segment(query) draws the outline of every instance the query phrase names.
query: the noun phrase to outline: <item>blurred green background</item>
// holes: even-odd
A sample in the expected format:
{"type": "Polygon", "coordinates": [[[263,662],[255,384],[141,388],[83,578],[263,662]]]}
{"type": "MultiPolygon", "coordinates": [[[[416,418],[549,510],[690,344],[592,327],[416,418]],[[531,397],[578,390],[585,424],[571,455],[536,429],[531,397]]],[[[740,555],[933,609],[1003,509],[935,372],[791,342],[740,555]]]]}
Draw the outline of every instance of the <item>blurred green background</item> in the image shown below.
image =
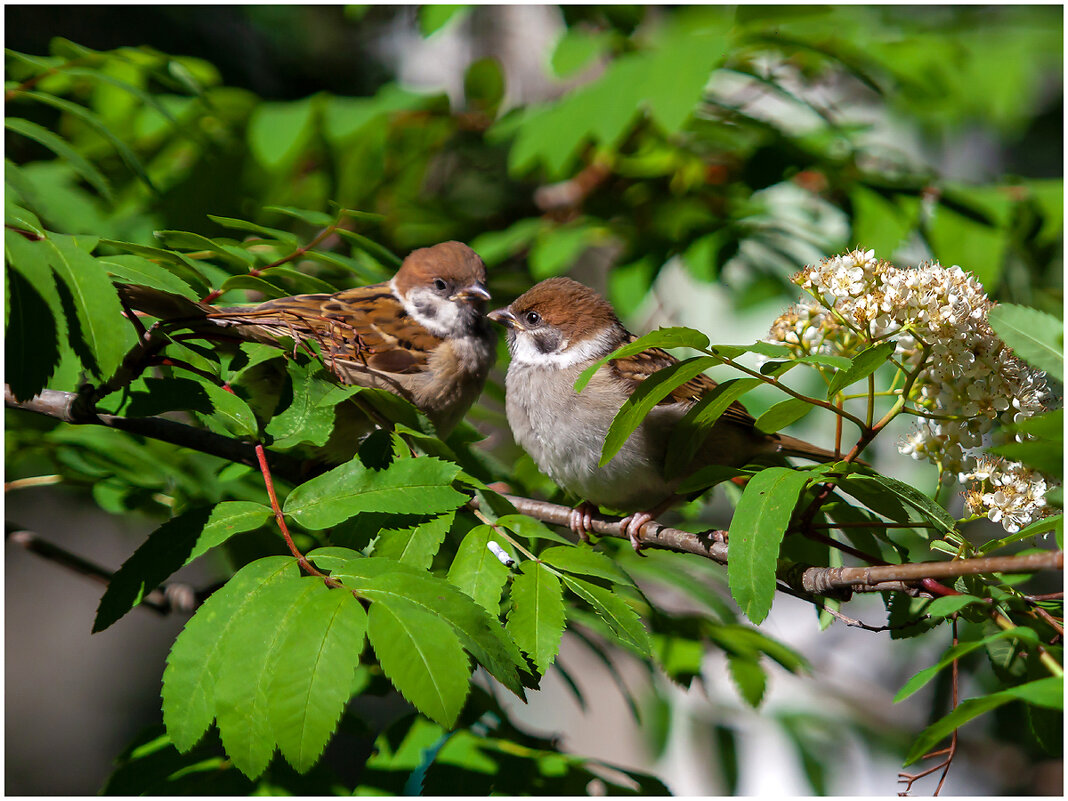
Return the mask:
{"type": "MultiPolygon", "coordinates": [[[[902,265],[935,259],[972,270],[994,298],[1062,313],[1063,11],[1059,6],[698,6],[7,6],[6,47],[34,58],[7,56],[7,81],[18,85],[45,63],[85,62],[42,78],[35,88],[90,110],[106,131],[71,110],[26,96],[9,99],[7,113],[62,133],[93,164],[96,174],[59,159],[34,137],[6,131],[7,183],[54,230],[155,244],[159,228],[224,235],[208,213],[290,229],[292,220],[263,207],[276,205],[328,211],[330,203],[384,215],[356,230],[398,253],[450,238],[469,242],[487,262],[494,299],[504,304],[539,278],[567,273],[607,293],[633,331],[671,324],[699,327],[717,342],[753,341],[797,295],[787,278],[806,263],[861,244],[902,265]],[[80,50],[127,48],[118,59],[80,50]]],[[[675,792],[889,792],[897,762],[874,745],[893,727],[923,725],[888,704],[906,653],[851,630],[823,635],[813,649],[827,651],[834,635],[864,650],[868,661],[813,659],[832,679],[817,684],[810,702],[746,724],[784,753],[781,770],[763,773],[754,762],[709,775],[696,744],[723,743],[724,721],[744,718],[722,684],[713,704],[656,693],[656,722],[601,753],[596,734],[624,726],[595,716],[584,741],[580,714],[541,721],[546,729],[571,730],[587,752],[676,772],[675,792]],[[835,761],[806,744],[813,730],[827,732],[828,697],[844,704],[846,755],[835,761]]],[[[92,613],[96,595],[66,592],[72,579],[8,559],[8,788],[11,793],[91,793],[99,789],[111,758],[140,725],[158,716],[159,657],[146,656],[145,678],[130,678],[121,642],[88,645],[89,624],[59,627],[92,613]],[[108,680],[142,689],[72,723],[68,712],[110,695],[99,687],[108,680]],[[48,741],[49,726],[30,724],[60,707],[79,735],[48,741]],[[56,670],[91,653],[85,688],[56,670]],[[41,635],[63,630],[62,643],[41,635]]],[[[992,731],[975,733],[949,792],[1060,792],[1048,760],[1014,740],[1009,709],[992,731]]],[[[88,511],[69,496],[38,490],[7,500],[25,526],[71,530],[49,516],[65,505],[84,527],[88,511]]],[[[472,418],[499,453],[515,457],[500,410],[500,371],[472,418]]],[[[347,268],[370,282],[389,273],[373,255],[335,243],[337,265],[301,264],[300,270],[347,268]]],[[[783,604],[767,625],[786,641],[813,627],[807,606],[783,604]]],[[[117,563],[138,535],[132,530],[99,534],[100,559],[117,563]]],[[[62,367],[51,387],[72,389],[78,373],[62,367]]],[[[165,651],[170,636],[145,619],[124,629],[148,623],[165,651]]]]}

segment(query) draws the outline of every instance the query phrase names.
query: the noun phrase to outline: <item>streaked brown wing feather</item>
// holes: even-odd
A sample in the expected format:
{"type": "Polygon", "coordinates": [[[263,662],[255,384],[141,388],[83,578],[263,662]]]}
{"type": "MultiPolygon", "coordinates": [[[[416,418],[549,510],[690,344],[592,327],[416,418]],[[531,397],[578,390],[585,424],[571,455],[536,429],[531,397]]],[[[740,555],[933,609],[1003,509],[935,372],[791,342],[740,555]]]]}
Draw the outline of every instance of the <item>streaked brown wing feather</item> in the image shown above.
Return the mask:
{"type": "MultiPolygon", "coordinates": [[[[631,391],[655,372],[678,363],[680,361],[663,349],[653,348],[634,355],[613,360],[609,364],[618,379],[632,385],[631,391]]],[[[715,389],[718,384],[706,375],[700,374],[677,387],[662,400],[657,405],[677,403],[691,404],[696,402],[707,393],[715,389]]],[[[720,419],[748,428],[752,427],[755,420],[740,402],[735,401],[725,410],[720,419]]],[[[635,339],[632,334],[631,341],[635,339]]]]}
{"type": "Polygon", "coordinates": [[[272,300],[254,307],[221,309],[209,316],[218,323],[252,327],[276,336],[289,336],[296,340],[318,342],[325,356],[343,357],[348,361],[362,362],[372,369],[390,373],[408,374],[421,372],[427,368],[429,353],[442,341],[409,317],[402,305],[384,284],[347,289],[334,295],[310,294],[272,300]]]}

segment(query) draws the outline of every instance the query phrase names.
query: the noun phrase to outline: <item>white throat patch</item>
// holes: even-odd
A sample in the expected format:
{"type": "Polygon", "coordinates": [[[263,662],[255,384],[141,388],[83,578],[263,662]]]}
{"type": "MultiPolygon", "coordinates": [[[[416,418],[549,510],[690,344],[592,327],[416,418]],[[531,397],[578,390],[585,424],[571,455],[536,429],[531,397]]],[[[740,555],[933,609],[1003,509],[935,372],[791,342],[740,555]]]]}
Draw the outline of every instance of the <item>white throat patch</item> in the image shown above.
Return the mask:
{"type": "Polygon", "coordinates": [[[541,367],[567,368],[585,362],[592,362],[612,352],[611,337],[607,330],[592,338],[569,346],[568,340],[564,340],[557,351],[546,353],[539,349],[525,332],[516,332],[511,341],[511,358],[518,363],[541,367]]]}
{"type": "Polygon", "coordinates": [[[389,284],[392,292],[400,300],[408,315],[434,335],[443,338],[462,334],[461,310],[456,303],[440,297],[429,290],[421,287],[415,287],[405,296],[400,294],[395,287],[395,279],[391,279],[389,284]],[[428,307],[434,310],[433,316],[427,315],[424,310],[428,307]]]}

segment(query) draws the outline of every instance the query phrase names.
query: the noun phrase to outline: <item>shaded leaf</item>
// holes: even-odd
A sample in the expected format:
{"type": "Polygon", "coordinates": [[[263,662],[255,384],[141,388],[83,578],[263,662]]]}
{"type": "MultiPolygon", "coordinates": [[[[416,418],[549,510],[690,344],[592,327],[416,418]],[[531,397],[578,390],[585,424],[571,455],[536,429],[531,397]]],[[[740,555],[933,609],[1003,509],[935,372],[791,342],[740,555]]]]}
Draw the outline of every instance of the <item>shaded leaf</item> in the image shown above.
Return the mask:
{"type": "Polygon", "coordinates": [[[992,642],[1005,638],[1011,638],[1020,640],[1032,646],[1040,645],[1037,634],[1031,629],[1026,627],[1015,627],[1007,630],[1000,630],[982,639],[962,642],[949,648],[943,655],[936,664],[922,670],[911,677],[894,697],[894,704],[904,700],[922,688],[934,678],[938,672],[948,666],[955,660],[978,648],[983,647],[992,642]]]}
{"type": "Polygon", "coordinates": [[[46,128],[30,120],[8,116],[4,122],[6,128],[34,140],[52,151],[67,162],[75,172],[95,188],[105,199],[112,200],[112,195],[110,186],[104,175],[89,161],[64,139],[46,128]]]}
{"type": "MultiPolygon", "coordinates": [[[[7,271],[7,288],[9,300],[9,312],[5,334],[5,356],[4,379],[18,401],[29,400],[43,389],[54,372],[60,358],[57,325],[51,309],[46,301],[21,272],[10,267],[7,271]]],[[[19,236],[11,231],[9,235],[19,236]]],[[[45,280],[51,281],[50,274],[45,280]]]]}
{"type": "MultiPolygon", "coordinates": [[[[49,260],[57,275],[69,292],[77,317],[82,338],[96,364],[91,366],[100,378],[108,378],[114,374],[126,352],[126,329],[122,324],[122,310],[117,293],[102,264],[79,245],[79,238],[55,233],[50,233],[47,241],[51,247],[49,260]]],[[[91,244],[83,239],[84,244],[91,244]]]]}
{"type": "Polygon", "coordinates": [[[168,521],[154,531],[112,577],[98,607],[92,632],[103,631],[141,602],[142,598],[180,568],[236,534],[258,528],[272,515],[271,509],[261,504],[243,501],[222,502],[213,508],[200,508],[188,510],[168,521]]]}

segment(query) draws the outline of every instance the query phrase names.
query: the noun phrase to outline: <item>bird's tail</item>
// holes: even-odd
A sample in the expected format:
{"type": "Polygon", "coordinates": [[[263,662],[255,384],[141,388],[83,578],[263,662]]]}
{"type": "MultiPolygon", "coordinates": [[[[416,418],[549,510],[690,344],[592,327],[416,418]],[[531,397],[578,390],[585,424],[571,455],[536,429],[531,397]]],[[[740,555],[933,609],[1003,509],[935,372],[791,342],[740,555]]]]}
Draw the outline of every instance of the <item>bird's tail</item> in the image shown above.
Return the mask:
{"type": "Polygon", "coordinates": [[[836,455],[834,451],[821,448],[803,440],[788,435],[777,434],[777,452],[785,456],[802,458],[824,463],[842,460],[842,455],[836,455]]]}

